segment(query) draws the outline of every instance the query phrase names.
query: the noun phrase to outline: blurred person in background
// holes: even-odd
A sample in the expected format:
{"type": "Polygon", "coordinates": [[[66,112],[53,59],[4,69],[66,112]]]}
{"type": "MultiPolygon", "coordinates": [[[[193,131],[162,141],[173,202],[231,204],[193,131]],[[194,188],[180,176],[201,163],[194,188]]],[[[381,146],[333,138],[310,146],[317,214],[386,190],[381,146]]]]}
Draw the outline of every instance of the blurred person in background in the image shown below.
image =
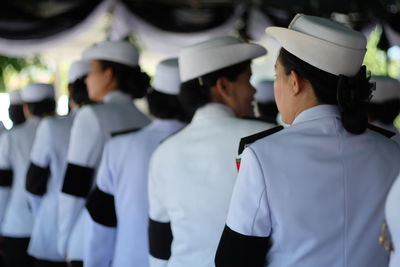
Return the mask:
{"type": "Polygon", "coordinates": [[[74,118],[80,107],[90,102],[85,82],[84,81],[89,71],[89,62],[85,61],[77,61],[72,64],[69,70],[68,79],[69,104],[71,111],[68,115],[60,117],[53,117],[45,118],[40,122],[30,156],[30,165],[27,173],[26,184],[26,189],[29,195],[30,206],[32,210],[34,223],[31,238],[29,243],[28,252],[34,259],[34,267],[67,266],[64,256],[59,253],[57,249],[58,233],[58,209],[60,192],[67,163],[67,155],[71,129],[74,118]]]}
{"type": "Polygon", "coordinates": [[[127,41],[103,41],[83,51],[82,59],[90,61],[90,72],[85,80],[88,90],[89,99],[100,103],[82,107],[76,115],[72,127],[67,159],[68,164],[65,172],[59,204],[59,221],[58,250],[61,255],[71,261],[72,266],[83,266],[84,251],[87,244],[85,236],[87,232],[86,227],[91,223],[89,215],[84,207],[87,197],[94,187],[94,181],[100,162],[105,142],[109,140],[112,132],[141,128],[150,123],[150,119],[134,105],[133,99],[141,98],[145,96],[148,88],[150,79],[146,73],[142,72],[139,63],[139,53],[136,47],[127,41]]]}
{"type": "Polygon", "coordinates": [[[25,189],[26,176],[29,165],[30,159],[29,159],[37,128],[41,119],[46,116],[51,116],[55,114],[55,108],[54,89],[52,84],[40,84],[30,83],[21,93],[24,113],[27,120],[23,123],[16,126],[2,136],[0,146],[0,215],[1,233],[4,238],[6,265],[10,267],[32,266],[32,258],[27,254],[27,250],[31,234],[33,221],[31,208],[29,207],[28,198],[25,189]]]}
{"type": "Polygon", "coordinates": [[[140,130],[135,130],[118,134],[108,142],[105,148],[97,177],[96,188],[87,202],[87,208],[94,222],[89,232],[89,248],[85,260],[85,266],[90,267],[149,266],[148,259],[148,237],[147,233],[148,223],[148,168],[150,157],[155,149],[165,138],[181,129],[186,124],[181,120],[185,118],[184,111],[178,99],[180,85],[178,63],[177,59],[167,59],[158,64],[153,83],[153,87],[146,96],[150,112],[154,119],[151,124],[140,130]],[[107,231],[111,227],[113,231],[107,231]]]}

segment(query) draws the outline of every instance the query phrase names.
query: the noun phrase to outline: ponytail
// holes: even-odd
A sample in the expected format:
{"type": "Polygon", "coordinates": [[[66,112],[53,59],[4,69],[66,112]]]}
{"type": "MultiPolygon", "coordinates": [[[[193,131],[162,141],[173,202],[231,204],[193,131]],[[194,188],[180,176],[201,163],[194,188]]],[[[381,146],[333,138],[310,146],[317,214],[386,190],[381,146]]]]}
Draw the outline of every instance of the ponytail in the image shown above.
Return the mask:
{"type": "Polygon", "coordinates": [[[118,89],[125,93],[129,94],[133,98],[141,98],[145,96],[148,89],[150,85],[150,77],[144,72],[142,72],[139,66],[135,67],[131,67],[126,65],[104,60],[100,60],[101,65],[104,70],[108,68],[112,69],[113,73],[116,77],[118,84],[118,89]]]}
{"type": "Polygon", "coordinates": [[[356,134],[360,134],[364,132],[368,125],[368,117],[367,113],[368,103],[370,99],[373,86],[369,81],[370,77],[367,77],[366,71],[366,67],[362,66],[356,76],[349,78],[343,75],[339,75],[337,86],[337,102],[341,115],[342,123],[345,129],[351,133],[356,134]]]}

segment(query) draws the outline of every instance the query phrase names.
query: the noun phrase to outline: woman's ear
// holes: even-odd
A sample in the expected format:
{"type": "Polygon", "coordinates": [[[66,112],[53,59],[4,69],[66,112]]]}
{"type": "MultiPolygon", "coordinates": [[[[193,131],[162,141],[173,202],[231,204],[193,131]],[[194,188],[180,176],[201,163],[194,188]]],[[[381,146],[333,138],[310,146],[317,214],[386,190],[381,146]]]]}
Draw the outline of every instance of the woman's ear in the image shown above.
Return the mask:
{"type": "Polygon", "coordinates": [[[111,81],[113,79],[114,75],[113,70],[110,68],[108,68],[104,70],[104,76],[105,76],[107,81],[111,81]]]}
{"type": "Polygon", "coordinates": [[[222,99],[226,101],[230,96],[229,85],[229,80],[225,77],[221,77],[217,79],[215,87],[218,94],[219,94],[222,99]]]}
{"type": "Polygon", "coordinates": [[[290,74],[289,75],[289,82],[291,86],[291,90],[294,96],[298,95],[302,90],[303,89],[304,81],[298,74],[297,72],[292,70],[290,74]]]}

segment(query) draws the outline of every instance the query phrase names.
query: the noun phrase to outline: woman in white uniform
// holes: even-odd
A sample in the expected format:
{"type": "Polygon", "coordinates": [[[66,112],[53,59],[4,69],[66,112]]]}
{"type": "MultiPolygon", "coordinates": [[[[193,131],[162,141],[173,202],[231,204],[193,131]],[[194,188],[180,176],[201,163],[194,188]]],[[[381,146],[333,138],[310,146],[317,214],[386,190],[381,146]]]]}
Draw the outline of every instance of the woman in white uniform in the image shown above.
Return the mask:
{"type": "Polygon", "coordinates": [[[274,85],[276,102],[284,122],[292,126],[279,131],[268,131],[255,136],[243,138],[240,151],[247,146],[241,158],[241,166],[233,193],[225,229],[216,256],[216,266],[277,266],[281,267],[292,266],[300,267],[321,266],[339,267],[346,266],[374,267],[387,265],[388,257],[377,241],[383,217],[383,208],[385,197],[399,170],[400,149],[393,140],[388,139],[391,133],[379,128],[368,125],[367,106],[373,86],[367,77],[365,68],[362,64],[366,49],[366,40],[363,35],[343,25],[327,19],[299,14],[292,21],[288,28],[270,27],[266,32],[281,43],[282,47],[275,66],[276,77],[274,85]]]}
{"type": "Polygon", "coordinates": [[[28,250],[29,255],[35,258],[34,267],[67,266],[64,257],[58,253],[57,246],[57,237],[58,232],[57,223],[59,192],[60,192],[67,163],[67,156],[70,133],[74,117],[79,107],[89,102],[86,85],[84,80],[89,71],[89,63],[86,61],[77,61],[72,64],[69,71],[69,82],[70,106],[74,107],[68,115],[61,117],[52,117],[43,119],[39,125],[31,153],[30,164],[27,174],[26,187],[29,195],[30,205],[33,215],[34,222],[28,250]]]}
{"type": "Polygon", "coordinates": [[[144,96],[149,85],[149,77],[142,72],[138,64],[139,53],[136,47],[125,41],[114,42],[110,41],[104,41],[84,51],[82,59],[90,61],[90,71],[86,79],[90,99],[102,103],[82,107],[76,115],[72,127],[68,154],[67,158],[68,164],[65,175],[60,199],[58,248],[60,253],[72,262],[73,266],[82,266],[85,241],[84,235],[85,231],[85,223],[90,223],[88,215],[84,207],[87,197],[92,188],[101,157],[105,142],[110,138],[112,132],[121,131],[133,128],[140,128],[145,126],[150,122],[146,115],[139,111],[133,103],[133,98],[140,98],[144,96]]]}
{"type": "Polygon", "coordinates": [[[116,267],[131,266],[139,266],[144,267],[149,266],[148,259],[148,238],[147,234],[148,222],[148,196],[147,192],[148,174],[148,168],[150,156],[162,140],[181,129],[186,124],[180,120],[184,117],[183,109],[178,99],[180,85],[178,64],[177,59],[167,59],[158,64],[152,90],[147,95],[150,113],[155,117],[151,124],[139,131],[125,132],[117,135],[106,144],[97,178],[96,188],[88,200],[87,207],[93,221],[88,237],[90,244],[85,259],[85,266],[90,267],[112,266],[116,267]]]}
{"type": "Polygon", "coordinates": [[[21,93],[26,121],[19,125],[14,127],[9,131],[4,133],[1,139],[0,148],[0,211],[1,234],[4,238],[6,265],[11,267],[32,266],[32,260],[27,253],[27,249],[31,233],[33,221],[25,188],[26,175],[29,165],[29,159],[37,128],[42,117],[49,115],[53,115],[55,110],[54,89],[52,85],[48,84],[29,84],[21,93]]]}
{"type": "Polygon", "coordinates": [[[232,190],[236,175],[235,157],[240,137],[270,128],[272,125],[260,121],[237,118],[255,116],[252,104],[255,91],[249,81],[251,74],[251,60],[265,54],[266,50],[258,45],[245,43],[233,37],[224,36],[184,48],[179,55],[181,86],[180,98],[184,106],[190,111],[195,112],[191,123],[179,132],[169,138],[158,147],[152,157],[149,174],[149,217],[150,266],[188,267],[214,267],[213,259],[220,235],[223,229],[232,190]]]}

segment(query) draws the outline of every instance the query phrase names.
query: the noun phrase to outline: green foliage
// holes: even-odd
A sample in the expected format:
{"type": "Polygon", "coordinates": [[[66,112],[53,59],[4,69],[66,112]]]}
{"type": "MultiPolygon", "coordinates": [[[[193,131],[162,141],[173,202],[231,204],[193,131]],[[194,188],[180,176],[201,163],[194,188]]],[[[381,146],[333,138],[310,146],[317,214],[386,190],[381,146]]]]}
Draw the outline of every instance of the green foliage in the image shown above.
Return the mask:
{"type": "Polygon", "coordinates": [[[395,78],[399,77],[400,73],[400,60],[396,59],[397,60],[392,60],[388,57],[386,51],[380,50],[377,46],[380,40],[382,32],[380,28],[376,28],[370,35],[368,39],[367,48],[367,52],[364,59],[364,66],[365,64],[372,75],[385,75],[395,78]]]}
{"type": "Polygon", "coordinates": [[[18,73],[28,68],[29,67],[34,66],[43,69],[45,69],[45,67],[38,56],[35,56],[23,58],[9,57],[2,55],[0,55],[0,92],[2,92],[6,91],[7,87],[7,79],[13,74],[18,73]]]}

